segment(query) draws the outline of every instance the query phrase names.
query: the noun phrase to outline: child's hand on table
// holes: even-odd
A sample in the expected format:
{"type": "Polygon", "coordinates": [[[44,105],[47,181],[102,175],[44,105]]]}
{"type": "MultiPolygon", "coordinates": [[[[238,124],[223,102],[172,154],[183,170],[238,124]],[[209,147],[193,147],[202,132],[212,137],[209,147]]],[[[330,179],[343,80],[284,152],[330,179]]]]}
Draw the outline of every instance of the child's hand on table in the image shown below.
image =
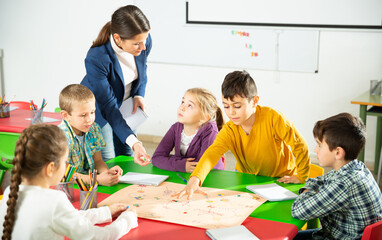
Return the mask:
{"type": "Polygon", "coordinates": [[[115,166],[111,168],[110,168],[108,172],[109,172],[109,174],[113,175],[117,175],[122,176],[123,172],[123,170],[119,167],[121,166],[115,166]]]}
{"type": "Polygon", "coordinates": [[[185,194],[189,196],[188,197],[187,200],[188,200],[192,199],[193,193],[198,193],[202,194],[206,196],[207,194],[201,190],[199,186],[200,182],[200,178],[194,176],[190,178],[185,188],[180,192],[176,194],[172,195],[172,197],[182,198],[185,194]]]}
{"type": "Polygon", "coordinates": [[[113,170],[109,169],[109,170],[101,172],[97,177],[97,180],[100,185],[107,186],[112,186],[118,183],[121,175],[117,174],[115,174],[115,170],[113,170]],[[113,174],[110,174],[111,173],[113,174]]]}
{"type": "Polygon", "coordinates": [[[193,172],[193,171],[195,168],[197,164],[197,162],[194,162],[195,158],[187,158],[187,161],[185,167],[186,172],[190,173],[193,172]]]}
{"type": "Polygon", "coordinates": [[[130,228],[134,228],[138,227],[138,222],[137,215],[134,209],[130,209],[127,204],[123,203],[116,203],[109,206],[110,211],[113,218],[118,216],[118,220],[119,218],[123,218],[126,219],[130,228]]]}
{"type": "Polygon", "coordinates": [[[285,183],[300,183],[300,182],[297,177],[298,176],[285,176],[277,180],[278,182],[285,183]]]}
{"type": "Polygon", "coordinates": [[[117,203],[113,204],[107,206],[109,207],[112,217],[114,218],[118,216],[123,212],[125,211],[128,205],[124,203],[117,203]]]}

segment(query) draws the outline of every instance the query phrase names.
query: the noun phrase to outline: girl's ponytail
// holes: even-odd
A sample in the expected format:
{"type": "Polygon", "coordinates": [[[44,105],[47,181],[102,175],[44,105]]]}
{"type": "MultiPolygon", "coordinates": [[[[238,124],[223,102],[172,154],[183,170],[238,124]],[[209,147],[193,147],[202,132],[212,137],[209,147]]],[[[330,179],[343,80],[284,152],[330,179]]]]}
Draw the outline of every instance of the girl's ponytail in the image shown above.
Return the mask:
{"type": "Polygon", "coordinates": [[[215,118],[216,123],[219,131],[220,131],[225,123],[223,115],[223,113],[220,107],[216,105],[217,108],[215,118]]]}
{"type": "Polygon", "coordinates": [[[91,47],[91,48],[103,45],[109,40],[111,33],[111,23],[109,20],[103,27],[99,33],[99,34],[96,39],[93,43],[91,47]]]}
{"type": "Polygon", "coordinates": [[[15,152],[15,156],[13,160],[13,166],[11,174],[11,180],[9,198],[7,201],[7,212],[4,218],[2,239],[11,239],[11,237],[16,218],[15,211],[19,194],[19,186],[23,179],[30,180],[34,178],[41,173],[42,169],[52,161],[58,168],[60,164],[60,161],[68,151],[68,146],[64,132],[58,127],[54,125],[42,124],[37,125],[33,125],[25,129],[22,133],[16,144],[15,152]]]}
{"type": "Polygon", "coordinates": [[[13,166],[11,174],[11,178],[10,191],[9,198],[7,202],[7,212],[4,219],[2,240],[6,240],[11,239],[11,235],[13,230],[13,228],[15,221],[15,210],[18,197],[19,186],[21,182],[22,161],[24,160],[25,152],[25,147],[27,143],[28,136],[25,134],[17,141],[16,146],[15,152],[15,156],[13,160],[13,166]]]}

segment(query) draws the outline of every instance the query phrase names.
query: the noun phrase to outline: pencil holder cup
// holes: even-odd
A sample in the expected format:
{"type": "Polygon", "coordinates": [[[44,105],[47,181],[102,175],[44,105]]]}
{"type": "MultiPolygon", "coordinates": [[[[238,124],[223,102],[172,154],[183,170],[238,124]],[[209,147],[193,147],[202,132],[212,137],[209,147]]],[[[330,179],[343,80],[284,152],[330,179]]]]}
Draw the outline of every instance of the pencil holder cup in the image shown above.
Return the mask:
{"type": "Polygon", "coordinates": [[[80,189],[80,209],[82,210],[86,210],[92,208],[96,208],[97,206],[97,186],[90,191],[81,191],[80,189]]]}
{"type": "Polygon", "coordinates": [[[10,117],[10,112],[9,103],[3,103],[1,104],[0,105],[0,118],[6,118],[10,117]]]}
{"type": "Polygon", "coordinates": [[[373,95],[381,95],[382,91],[381,92],[382,88],[382,79],[381,81],[379,80],[370,80],[370,94],[373,95]]]}
{"type": "Polygon", "coordinates": [[[43,113],[42,109],[38,110],[31,110],[31,122],[32,126],[34,124],[42,124],[43,122],[43,113]]]}
{"type": "Polygon", "coordinates": [[[57,190],[63,191],[66,195],[68,198],[70,202],[74,202],[74,181],[70,181],[72,182],[61,182],[53,188],[55,188],[57,190]]]}

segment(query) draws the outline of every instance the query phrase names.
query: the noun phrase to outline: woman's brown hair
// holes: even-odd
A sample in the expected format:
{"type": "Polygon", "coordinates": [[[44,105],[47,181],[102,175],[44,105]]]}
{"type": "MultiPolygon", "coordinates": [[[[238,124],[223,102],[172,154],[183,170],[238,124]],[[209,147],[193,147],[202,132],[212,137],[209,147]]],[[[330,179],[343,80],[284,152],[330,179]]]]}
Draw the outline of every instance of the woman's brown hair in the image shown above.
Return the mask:
{"type": "Polygon", "coordinates": [[[68,147],[67,141],[63,131],[55,125],[40,124],[38,125],[33,125],[25,129],[22,133],[16,144],[15,155],[13,162],[14,167],[12,168],[9,198],[7,202],[7,211],[4,219],[3,228],[3,234],[2,239],[11,239],[11,236],[15,221],[15,212],[18,196],[19,186],[23,178],[27,179],[31,179],[38,175],[45,166],[51,162],[54,162],[55,166],[59,167],[61,158],[66,154],[68,147]]]}
{"type": "Polygon", "coordinates": [[[133,5],[128,5],[118,9],[114,12],[112,16],[111,21],[106,23],[101,30],[98,36],[91,47],[95,47],[103,45],[109,40],[111,34],[117,33],[122,39],[130,39],[139,34],[150,31],[150,25],[148,20],[141,10],[137,7],[133,5]]]}

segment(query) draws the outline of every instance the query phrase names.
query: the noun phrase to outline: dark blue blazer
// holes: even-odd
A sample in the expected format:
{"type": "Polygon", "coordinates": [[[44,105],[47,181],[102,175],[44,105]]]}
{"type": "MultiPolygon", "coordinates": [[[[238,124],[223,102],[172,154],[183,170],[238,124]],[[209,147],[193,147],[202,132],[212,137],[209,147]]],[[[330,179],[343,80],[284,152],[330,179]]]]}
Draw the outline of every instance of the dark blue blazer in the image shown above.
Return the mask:
{"type": "MultiPolygon", "coordinates": [[[[88,52],[85,61],[86,75],[82,81],[81,84],[89,88],[94,93],[96,100],[96,117],[95,121],[102,127],[108,122],[109,123],[120,140],[124,143],[126,139],[129,135],[134,134],[130,127],[126,123],[119,110],[122,103],[125,91],[125,84],[120,64],[111,46],[110,40],[106,44],[92,48],[88,52]]],[[[151,35],[149,35],[146,41],[146,48],[140,55],[135,57],[135,60],[138,74],[138,78],[132,83],[131,96],[133,97],[138,95],[144,97],[146,88],[147,78],[146,69],[147,71],[147,58],[150,52],[152,45],[151,35]]]]}

